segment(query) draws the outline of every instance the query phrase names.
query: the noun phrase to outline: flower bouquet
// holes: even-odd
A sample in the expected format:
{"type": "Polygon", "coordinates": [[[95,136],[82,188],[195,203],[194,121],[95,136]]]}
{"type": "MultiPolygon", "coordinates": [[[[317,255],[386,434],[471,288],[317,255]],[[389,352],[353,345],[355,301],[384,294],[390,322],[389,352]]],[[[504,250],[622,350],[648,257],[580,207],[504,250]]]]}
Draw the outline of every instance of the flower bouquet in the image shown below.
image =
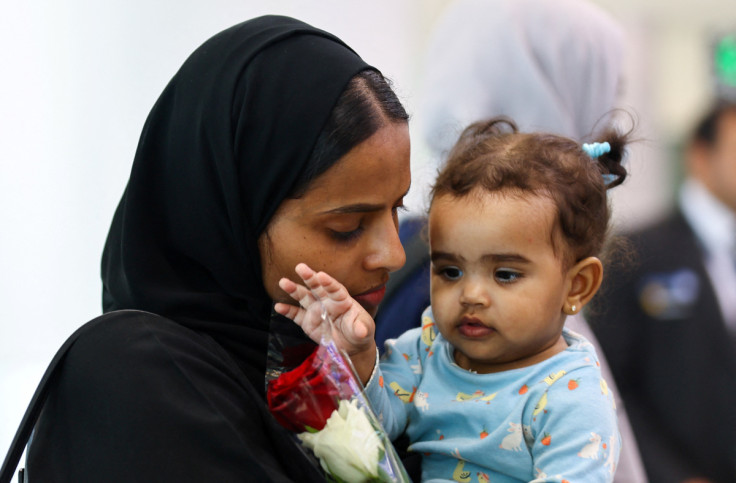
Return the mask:
{"type": "Polygon", "coordinates": [[[310,345],[311,352],[298,366],[289,369],[289,355],[300,352],[294,346],[283,348],[284,342],[276,338],[282,347],[275,351],[273,341],[270,348],[269,377],[267,384],[267,399],[270,411],[278,422],[287,429],[294,431],[303,445],[312,451],[331,480],[337,482],[410,482],[409,478],[396,452],[364,395],[362,385],[356,376],[348,357],[342,354],[333,341],[327,336],[323,336],[319,345],[310,345]],[[271,363],[277,353],[278,365],[271,363]]]}

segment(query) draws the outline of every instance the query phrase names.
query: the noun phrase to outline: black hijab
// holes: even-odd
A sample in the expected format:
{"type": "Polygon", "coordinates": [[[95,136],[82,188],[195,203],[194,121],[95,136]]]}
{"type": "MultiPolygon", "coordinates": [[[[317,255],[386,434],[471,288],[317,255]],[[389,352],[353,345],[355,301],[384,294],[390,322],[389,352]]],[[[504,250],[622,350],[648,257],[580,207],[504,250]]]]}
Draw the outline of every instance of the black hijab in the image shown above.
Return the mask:
{"type": "Polygon", "coordinates": [[[351,78],[362,70],[371,69],[356,53],[334,36],[289,17],[267,16],[243,22],[210,38],[189,57],[159,97],[144,126],[127,187],[115,213],[102,258],[103,310],[136,309],[156,313],[215,339],[240,365],[256,389],[263,390],[271,301],[263,287],[257,239],[282,201],[288,196],[305,167],[319,134],[337,100],[351,78]]]}

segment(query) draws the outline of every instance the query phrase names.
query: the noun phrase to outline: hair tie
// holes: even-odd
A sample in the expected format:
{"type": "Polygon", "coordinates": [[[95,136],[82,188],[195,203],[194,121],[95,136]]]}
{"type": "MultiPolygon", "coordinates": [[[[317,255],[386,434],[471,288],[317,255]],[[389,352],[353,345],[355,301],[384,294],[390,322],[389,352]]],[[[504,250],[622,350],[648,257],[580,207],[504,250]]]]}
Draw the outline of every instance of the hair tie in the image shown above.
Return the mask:
{"type": "MultiPolygon", "coordinates": [[[[594,160],[601,155],[610,152],[611,148],[609,143],[605,142],[601,143],[596,142],[591,144],[584,143],[581,148],[594,160]]],[[[614,174],[602,174],[605,186],[607,186],[614,182],[619,177],[614,174]]]]}
{"type": "Polygon", "coordinates": [[[590,144],[584,143],[582,146],[582,148],[590,157],[594,159],[605,153],[609,153],[611,149],[609,142],[597,143],[598,142],[590,144]]]}

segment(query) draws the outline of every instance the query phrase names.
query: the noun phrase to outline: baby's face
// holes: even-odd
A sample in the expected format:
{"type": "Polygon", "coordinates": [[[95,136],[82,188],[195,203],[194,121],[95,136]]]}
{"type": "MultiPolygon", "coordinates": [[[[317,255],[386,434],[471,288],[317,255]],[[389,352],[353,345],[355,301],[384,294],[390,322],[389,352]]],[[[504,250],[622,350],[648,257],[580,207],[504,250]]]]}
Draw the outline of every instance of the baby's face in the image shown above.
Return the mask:
{"type": "Polygon", "coordinates": [[[437,328],[455,349],[455,360],[461,367],[481,373],[496,372],[531,365],[550,357],[567,347],[560,335],[565,319],[563,307],[572,279],[563,270],[561,256],[555,255],[552,244],[552,229],[555,213],[553,202],[545,197],[527,195],[524,199],[507,194],[482,192],[459,199],[443,195],[433,201],[429,218],[429,232],[432,262],[431,287],[431,300],[437,328]]]}

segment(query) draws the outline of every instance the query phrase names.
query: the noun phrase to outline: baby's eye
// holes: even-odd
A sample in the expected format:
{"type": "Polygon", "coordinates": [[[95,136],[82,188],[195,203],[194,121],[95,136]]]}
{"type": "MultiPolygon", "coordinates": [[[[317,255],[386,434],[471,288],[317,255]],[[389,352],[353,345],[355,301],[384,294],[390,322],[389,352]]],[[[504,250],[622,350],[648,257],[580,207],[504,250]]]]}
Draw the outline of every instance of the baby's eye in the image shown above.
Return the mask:
{"type": "Polygon", "coordinates": [[[462,270],[457,267],[451,266],[446,266],[448,267],[443,267],[439,269],[438,273],[446,279],[453,281],[461,278],[463,274],[462,270]]]}
{"type": "Polygon", "coordinates": [[[498,282],[503,283],[511,283],[519,280],[523,275],[519,272],[514,270],[506,269],[498,269],[495,273],[495,278],[498,282]]]}

